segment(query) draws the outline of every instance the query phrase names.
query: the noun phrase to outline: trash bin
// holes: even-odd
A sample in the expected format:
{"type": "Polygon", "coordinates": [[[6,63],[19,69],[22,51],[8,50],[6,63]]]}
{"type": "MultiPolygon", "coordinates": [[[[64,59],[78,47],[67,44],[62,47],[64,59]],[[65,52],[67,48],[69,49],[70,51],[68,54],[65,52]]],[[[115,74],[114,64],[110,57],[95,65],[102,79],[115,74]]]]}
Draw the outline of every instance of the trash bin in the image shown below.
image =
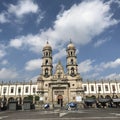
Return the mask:
{"type": "Polygon", "coordinates": [[[24,101],[23,104],[23,109],[26,110],[30,110],[31,108],[31,101],[24,101]]]}
{"type": "Polygon", "coordinates": [[[8,109],[11,110],[17,110],[18,102],[16,101],[12,101],[8,103],[8,109]]]}

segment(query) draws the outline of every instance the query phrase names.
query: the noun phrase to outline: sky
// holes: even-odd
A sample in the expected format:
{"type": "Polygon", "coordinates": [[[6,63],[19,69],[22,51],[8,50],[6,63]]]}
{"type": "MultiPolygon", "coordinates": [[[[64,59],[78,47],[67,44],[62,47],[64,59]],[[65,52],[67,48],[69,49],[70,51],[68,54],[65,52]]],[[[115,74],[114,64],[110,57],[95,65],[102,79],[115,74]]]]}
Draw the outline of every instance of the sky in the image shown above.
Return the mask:
{"type": "Polygon", "coordinates": [[[53,0],[55,1],[49,0],[0,0],[0,82],[17,81],[21,82],[24,81],[36,80],[36,78],[41,72],[42,50],[48,40],[53,50],[53,63],[54,67],[53,72],[54,74],[56,64],[60,60],[66,72],[66,48],[70,41],[75,45],[76,49],[78,68],[78,70],[83,80],[87,80],[114,79],[120,80],[120,17],[120,0],[53,0]]]}

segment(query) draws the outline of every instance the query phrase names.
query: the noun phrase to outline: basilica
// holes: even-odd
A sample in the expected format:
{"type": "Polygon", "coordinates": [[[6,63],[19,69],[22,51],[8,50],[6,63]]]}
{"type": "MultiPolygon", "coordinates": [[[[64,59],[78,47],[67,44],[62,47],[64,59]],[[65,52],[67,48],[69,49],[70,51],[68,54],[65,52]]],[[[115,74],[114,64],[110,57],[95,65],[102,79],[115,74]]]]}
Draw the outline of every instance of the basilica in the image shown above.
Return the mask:
{"type": "Polygon", "coordinates": [[[58,61],[58,65],[57,63],[55,70],[55,72],[53,75],[52,68],[53,70],[52,57],[52,48],[49,44],[48,41],[47,43],[43,49],[42,66],[41,65],[42,72],[37,81],[38,87],[38,91],[41,95],[41,97],[43,97],[45,102],[52,103],[55,105],[59,105],[61,106],[66,104],[70,102],[71,101],[82,101],[83,95],[83,91],[84,91],[82,87],[82,79],[78,71],[78,66],[77,62],[76,49],[72,42],[67,46],[66,51],[66,67],[67,71],[65,74],[64,69],[60,61],[58,61]]]}

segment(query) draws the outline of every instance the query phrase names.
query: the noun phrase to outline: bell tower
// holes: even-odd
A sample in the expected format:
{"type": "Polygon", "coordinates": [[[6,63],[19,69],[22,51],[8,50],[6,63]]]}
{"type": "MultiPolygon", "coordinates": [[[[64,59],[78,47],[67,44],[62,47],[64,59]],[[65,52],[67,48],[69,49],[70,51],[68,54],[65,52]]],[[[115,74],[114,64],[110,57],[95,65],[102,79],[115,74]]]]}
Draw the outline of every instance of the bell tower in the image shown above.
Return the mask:
{"type": "Polygon", "coordinates": [[[73,77],[77,75],[78,71],[77,59],[76,54],[76,49],[73,43],[70,41],[70,43],[68,44],[66,52],[67,52],[67,58],[66,56],[67,64],[66,66],[68,74],[69,75],[73,77]]]}
{"type": "Polygon", "coordinates": [[[52,67],[53,69],[52,60],[52,47],[49,45],[48,40],[47,42],[43,49],[43,53],[42,62],[42,67],[41,65],[42,69],[42,75],[47,78],[48,77],[52,75],[52,67]]]}

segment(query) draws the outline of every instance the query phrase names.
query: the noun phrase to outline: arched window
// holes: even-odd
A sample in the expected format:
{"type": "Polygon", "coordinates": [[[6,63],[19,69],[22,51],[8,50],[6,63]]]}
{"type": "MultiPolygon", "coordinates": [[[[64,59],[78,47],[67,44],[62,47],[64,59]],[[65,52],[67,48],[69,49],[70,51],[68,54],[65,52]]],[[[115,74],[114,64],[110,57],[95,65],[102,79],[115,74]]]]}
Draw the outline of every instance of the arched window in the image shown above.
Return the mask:
{"type": "Polygon", "coordinates": [[[48,56],[48,52],[46,52],[46,56],[48,56]]]}
{"type": "Polygon", "coordinates": [[[74,67],[72,67],[71,70],[71,76],[75,76],[74,69],[74,67]]]}
{"type": "Polygon", "coordinates": [[[45,74],[48,74],[48,68],[45,69],[45,74]]]}
{"type": "Polygon", "coordinates": [[[73,59],[71,59],[71,64],[73,64],[73,59]]]}
{"type": "Polygon", "coordinates": [[[46,59],[45,64],[48,65],[48,60],[47,61],[46,59]]]}

